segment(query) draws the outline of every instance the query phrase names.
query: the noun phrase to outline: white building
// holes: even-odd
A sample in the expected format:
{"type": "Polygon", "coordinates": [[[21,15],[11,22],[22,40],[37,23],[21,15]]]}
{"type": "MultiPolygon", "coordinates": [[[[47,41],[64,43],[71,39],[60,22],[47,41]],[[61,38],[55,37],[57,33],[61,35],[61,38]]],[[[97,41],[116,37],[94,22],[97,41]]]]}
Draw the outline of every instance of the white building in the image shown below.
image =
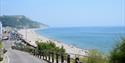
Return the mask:
{"type": "Polygon", "coordinates": [[[0,41],[2,38],[2,23],[0,21],[0,41]]]}

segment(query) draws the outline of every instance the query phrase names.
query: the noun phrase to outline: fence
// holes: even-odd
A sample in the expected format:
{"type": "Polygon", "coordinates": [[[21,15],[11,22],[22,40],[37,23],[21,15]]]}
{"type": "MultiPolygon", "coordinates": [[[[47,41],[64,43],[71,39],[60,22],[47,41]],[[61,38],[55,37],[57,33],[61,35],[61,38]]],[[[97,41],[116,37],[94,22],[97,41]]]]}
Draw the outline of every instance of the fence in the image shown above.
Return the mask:
{"type": "Polygon", "coordinates": [[[80,62],[80,61],[79,57],[71,58],[71,55],[67,54],[60,53],[50,52],[51,51],[47,52],[49,51],[44,51],[38,52],[35,50],[33,50],[32,53],[33,55],[48,62],[49,63],[82,63],[84,62],[80,62]]]}

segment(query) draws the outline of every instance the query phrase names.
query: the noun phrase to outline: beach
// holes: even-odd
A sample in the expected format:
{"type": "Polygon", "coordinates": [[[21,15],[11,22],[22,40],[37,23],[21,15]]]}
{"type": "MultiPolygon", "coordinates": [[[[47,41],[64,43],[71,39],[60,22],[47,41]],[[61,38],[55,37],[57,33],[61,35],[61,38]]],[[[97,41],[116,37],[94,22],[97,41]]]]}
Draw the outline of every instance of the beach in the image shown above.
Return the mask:
{"type": "Polygon", "coordinates": [[[42,40],[42,42],[45,42],[50,40],[51,41],[55,43],[57,47],[62,47],[63,46],[66,51],[66,53],[70,54],[72,56],[87,56],[88,52],[88,50],[86,49],[81,49],[71,45],[64,44],[64,43],[57,40],[54,40],[43,36],[36,33],[36,32],[34,31],[38,29],[22,29],[17,32],[21,34],[22,34],[23,38],[24,39],[32,45],[35,46],[37,46],[35,42],[36,41],[42,40]]]}

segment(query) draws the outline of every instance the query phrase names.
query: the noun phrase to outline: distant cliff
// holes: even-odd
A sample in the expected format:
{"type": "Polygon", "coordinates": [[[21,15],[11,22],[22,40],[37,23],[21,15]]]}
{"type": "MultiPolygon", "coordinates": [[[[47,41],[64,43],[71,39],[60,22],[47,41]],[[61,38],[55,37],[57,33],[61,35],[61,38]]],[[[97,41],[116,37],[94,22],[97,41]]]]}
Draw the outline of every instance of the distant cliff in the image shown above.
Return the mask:
{"type": "Polygon", "coordinates": [[[48,27],[48,26],[42,23],[37,22],[30,19],[22,15],[11,15],[13,16],[9,15],[10,16],[5,15],[4,16],[0,16],[0,22],[2,22],[3,27],[10,26],[8,27],[19,28],[35,28],[44,27],[48,27]]]}

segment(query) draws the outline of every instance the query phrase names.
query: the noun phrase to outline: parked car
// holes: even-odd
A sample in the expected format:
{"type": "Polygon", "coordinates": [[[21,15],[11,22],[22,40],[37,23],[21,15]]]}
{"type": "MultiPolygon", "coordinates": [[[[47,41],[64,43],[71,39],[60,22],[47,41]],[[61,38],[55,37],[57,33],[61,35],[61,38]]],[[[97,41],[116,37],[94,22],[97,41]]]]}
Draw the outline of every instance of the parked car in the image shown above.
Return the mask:
{"type": "Polygon", "coordinates": [[[8,40],[10,38],[7,36],[2,38],[4,39],[2,40],[8,40]]]}
{"type": "Polygon", "coordinates": [[[16,46],[11,46],[12,49],[16,49],[16,46]]]}

